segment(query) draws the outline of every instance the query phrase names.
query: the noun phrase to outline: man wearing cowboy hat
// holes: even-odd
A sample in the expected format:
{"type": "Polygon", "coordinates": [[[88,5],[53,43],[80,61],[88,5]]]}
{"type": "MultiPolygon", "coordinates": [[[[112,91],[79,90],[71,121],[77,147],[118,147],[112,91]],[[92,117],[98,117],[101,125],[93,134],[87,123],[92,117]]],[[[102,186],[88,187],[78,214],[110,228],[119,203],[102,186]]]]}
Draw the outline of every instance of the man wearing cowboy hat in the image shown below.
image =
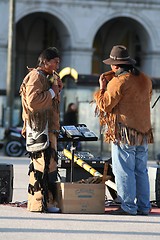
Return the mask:
{"type": "Polygon", "coordinates": [[[115,176],[115,180],[117,187],[117,194],[121,204],[120,208],[109,213],[116,215],[118,214],[123,215],[148,215],[151,207],[150,204],[148,172],[147,171],[148,147],[148,143],[153,143],[153,139],[150,116],[150,102],[152,90],[152,84],[150,79],[141,72],[134,66],[136,62],[134,59],[131,59],[125,46],[117,45],[112,48],[109,58],[103,61],[106,64],[111,66],[112,71],[102,74],[99,79],[100,89],[93,95],[97,105],[96,109],[99,116],[101,125],[107,125],[107,129],[105,133],[105,142],[112,142],[112,162],[113,172],[115,176]]]}

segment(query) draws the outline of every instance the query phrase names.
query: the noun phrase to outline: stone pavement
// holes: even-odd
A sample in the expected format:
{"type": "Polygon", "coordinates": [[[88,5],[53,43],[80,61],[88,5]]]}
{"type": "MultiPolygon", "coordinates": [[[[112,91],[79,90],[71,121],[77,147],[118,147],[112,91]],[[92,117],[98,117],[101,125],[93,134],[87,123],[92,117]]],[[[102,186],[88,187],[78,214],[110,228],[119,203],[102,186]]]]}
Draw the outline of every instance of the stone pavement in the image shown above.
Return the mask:
{"type": "MultiPolygon", "coordinates": [[[[32,213],[27,211],[25,207],[16,207],[15,204],[0,204],[0,240],[36,240],[34,239],[42,240],[46,239],[48,240],[52,239],[61,240],[79,240],[81,239],[86,240],[90,239],[95,240],[112,240],[110,239],[119,240],[141,240],[160,239],[160,209],[153,209],[152,213],[148,216],[116,216],[105,214],[73,214],[51,213],[47,214],[43,213],[32,213]]],[[[16,201],[21,202],[27,200],[27,194],[28,178],[27,174],[28,170],[29,159],[24,157],[18,158],[10,158],[2,155],[0,158],[0,163],[13,164],[14,172],[13,197],[12,202],[15,203],[16,201]]]]}

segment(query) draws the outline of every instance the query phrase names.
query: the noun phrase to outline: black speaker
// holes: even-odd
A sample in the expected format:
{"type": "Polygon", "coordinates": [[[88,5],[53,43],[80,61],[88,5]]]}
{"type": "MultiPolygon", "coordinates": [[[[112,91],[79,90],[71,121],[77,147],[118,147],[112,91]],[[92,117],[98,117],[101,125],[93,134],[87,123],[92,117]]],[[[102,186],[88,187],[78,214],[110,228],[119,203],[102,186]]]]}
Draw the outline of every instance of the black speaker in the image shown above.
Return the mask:
{"type": "Polygon", "coordinates": [[[5,164],[0,164],[0,204],[4,203],[8,203],[12,201],[13,191],[13,165],[5,164]]]}

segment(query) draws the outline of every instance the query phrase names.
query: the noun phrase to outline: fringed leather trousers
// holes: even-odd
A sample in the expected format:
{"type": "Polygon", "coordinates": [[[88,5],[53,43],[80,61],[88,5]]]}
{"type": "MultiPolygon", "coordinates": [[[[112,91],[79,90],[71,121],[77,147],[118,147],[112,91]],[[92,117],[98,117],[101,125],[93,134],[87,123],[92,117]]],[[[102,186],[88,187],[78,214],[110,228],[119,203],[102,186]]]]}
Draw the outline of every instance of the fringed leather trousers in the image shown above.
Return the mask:
{"type": "Polygon", "coordinates": [[[56,190],[57,172],[57,161],[58,163],[57,156],[57,135],[53,133],[49,133],[50,145],[46,150],[38,152],[39,153],[30,153],[31,159],[30,165],[29,168],[29,176],[28,197],[28,204],[27,208],[29,211],[38,212],[47,212],[47,208],[54,206],[56,207],[56,190]]]}

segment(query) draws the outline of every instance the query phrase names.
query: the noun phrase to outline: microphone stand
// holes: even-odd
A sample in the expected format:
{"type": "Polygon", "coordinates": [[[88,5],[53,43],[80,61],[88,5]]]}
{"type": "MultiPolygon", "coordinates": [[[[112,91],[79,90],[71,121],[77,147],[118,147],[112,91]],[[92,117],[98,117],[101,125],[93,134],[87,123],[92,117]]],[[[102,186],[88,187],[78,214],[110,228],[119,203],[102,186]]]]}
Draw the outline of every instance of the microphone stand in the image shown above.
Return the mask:
{"type": "Polygon", "coordinates": [[[153,109],[160,98],[160,96],[158,96],[158,97],[152,106],[153,109]]]}

